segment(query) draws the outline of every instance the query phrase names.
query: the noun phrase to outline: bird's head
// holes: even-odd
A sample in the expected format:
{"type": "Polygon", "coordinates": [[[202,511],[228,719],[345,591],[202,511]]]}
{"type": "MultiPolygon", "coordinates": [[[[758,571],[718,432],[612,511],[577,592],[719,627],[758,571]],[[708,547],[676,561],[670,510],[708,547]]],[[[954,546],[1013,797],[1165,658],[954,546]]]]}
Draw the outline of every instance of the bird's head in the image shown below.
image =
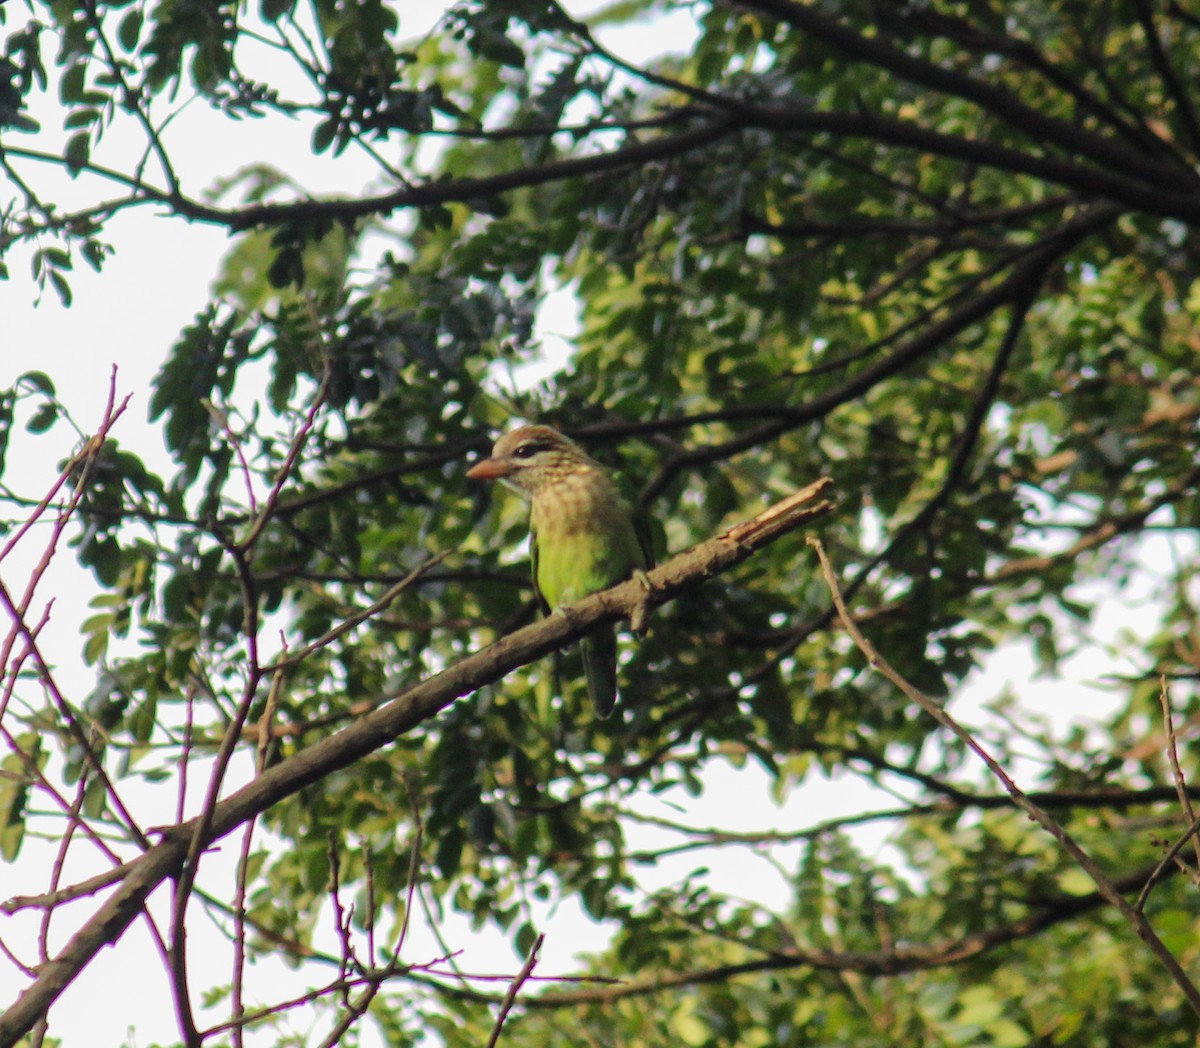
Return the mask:
{"type": "Polygon", "coordinates": [[[531,499],[547,487],[564,478],[583,470],[602,468],[577,445],[555,429],[541,425],[523,426],[504,435],[495,443],[490,457],[481,461],[466,472],[471,479],[500,480],[512,487],[525,497],[531,499]]]}

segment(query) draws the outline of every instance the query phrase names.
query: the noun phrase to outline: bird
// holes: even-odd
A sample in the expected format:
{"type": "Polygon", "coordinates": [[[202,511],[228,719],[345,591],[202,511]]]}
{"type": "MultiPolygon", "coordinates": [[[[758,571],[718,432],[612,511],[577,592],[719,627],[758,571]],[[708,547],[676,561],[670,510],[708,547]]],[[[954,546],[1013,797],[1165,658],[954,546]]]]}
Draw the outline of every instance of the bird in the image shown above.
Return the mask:
{"type": "MultiPolygon", "coordinates": [[[[610,471],[559,431],[547,425],[523,425],[498,438],[489,457],[477,463],[465,473],[471,479],[501,481],[529,502],[533,581],[543,611],[550,612],[634,576],[647,582],[644,572],[654,566],[650,535],[620,491],[610,471]]],[[[615,626],[605,623],[579,641],[589,697],[597,719],[606,719],[613,711],[617,695],[615,626]]]]}

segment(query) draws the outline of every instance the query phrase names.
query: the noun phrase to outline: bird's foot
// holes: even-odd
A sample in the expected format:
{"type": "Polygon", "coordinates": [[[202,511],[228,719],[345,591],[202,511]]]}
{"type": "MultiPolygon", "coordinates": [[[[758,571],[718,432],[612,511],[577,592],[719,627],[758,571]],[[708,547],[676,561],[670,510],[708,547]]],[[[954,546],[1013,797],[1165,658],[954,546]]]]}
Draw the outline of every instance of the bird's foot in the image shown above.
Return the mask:
{"type": "MultiPolygon", "coordinates": [[[[552,615],[560,615],[567,623],[572,628],[577,625],[577,618],[565,607],[560,606],[553,611],[552,615]]],[[[568,645],[564,645],[558,650],[565,651],[568,645]]]]}

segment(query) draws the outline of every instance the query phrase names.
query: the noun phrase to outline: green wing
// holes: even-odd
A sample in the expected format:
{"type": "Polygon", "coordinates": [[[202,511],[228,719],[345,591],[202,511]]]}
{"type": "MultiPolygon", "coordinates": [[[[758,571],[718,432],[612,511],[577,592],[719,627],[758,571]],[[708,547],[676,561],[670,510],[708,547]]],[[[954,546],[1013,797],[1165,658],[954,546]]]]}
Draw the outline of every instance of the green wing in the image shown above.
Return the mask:
{"type": "Polygon", "coordinates": [[[536,599],[539,606],[544,614],[549,614],[551,609],[542,592],[538,582],[539,554],[539,548],[537,532],[531,526],[530,535],[532,581],[536,599]]]}

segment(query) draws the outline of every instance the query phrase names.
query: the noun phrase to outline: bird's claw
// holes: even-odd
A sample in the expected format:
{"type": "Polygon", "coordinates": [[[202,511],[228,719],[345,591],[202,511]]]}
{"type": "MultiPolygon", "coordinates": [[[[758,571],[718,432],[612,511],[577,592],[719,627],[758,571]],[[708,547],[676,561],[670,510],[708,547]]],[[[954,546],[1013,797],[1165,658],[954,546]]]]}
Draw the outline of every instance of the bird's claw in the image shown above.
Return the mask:
{"type": "MultiPolygon", "coordinates": [[[[554,609],[552,614],[561,616],[565,620],[569,627],[574,628],[578,620],[565,606],[554,609]]],[[[565,644],[560,650],[566,650],[565,644]]]]}

